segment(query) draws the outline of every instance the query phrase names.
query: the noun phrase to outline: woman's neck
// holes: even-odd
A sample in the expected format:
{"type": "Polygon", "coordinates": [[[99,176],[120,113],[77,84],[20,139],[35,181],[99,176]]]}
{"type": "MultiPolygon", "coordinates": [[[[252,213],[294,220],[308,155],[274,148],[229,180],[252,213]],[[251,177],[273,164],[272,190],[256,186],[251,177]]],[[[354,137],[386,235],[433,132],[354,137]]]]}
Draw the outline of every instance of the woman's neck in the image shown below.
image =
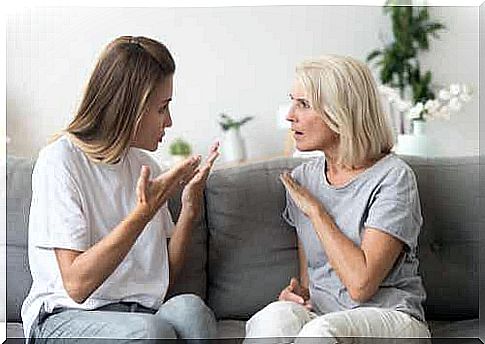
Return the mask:
{"type": "Polygon", "coordinates": [[[355,167],[345,165],[339,162],[337,156],[331,153],[328,156],[325,151],[326,167],[325,174],[329,183],[333,185],[339,186],[344,185],[371,166],[373,165],[374,161],[367,161],[360,165],[355,167]]]}

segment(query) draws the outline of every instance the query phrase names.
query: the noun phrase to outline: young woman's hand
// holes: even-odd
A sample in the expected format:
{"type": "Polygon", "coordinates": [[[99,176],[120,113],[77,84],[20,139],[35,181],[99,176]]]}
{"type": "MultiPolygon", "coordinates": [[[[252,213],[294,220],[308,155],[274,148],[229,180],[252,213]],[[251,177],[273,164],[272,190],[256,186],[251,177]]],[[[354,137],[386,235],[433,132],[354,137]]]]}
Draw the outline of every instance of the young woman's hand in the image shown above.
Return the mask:
{"type": "Polygon", "coordinates": [[[289,172],[285,172],[280,175],[280,179],[283,184],[291,197],[297,206],[306,216],[311,217],[319,212],[322,208],[322,204],[304,187],[294,180],[291,176],[289,172]]]}
{"type": "Polygon", "coordinates": [[[279,296],[279,301],[289,301],[297,303],[302,305],[311,311],[312,307],[310,300],[310,296],[308,288],[303,287],[296,278],[292,277],[290,283],[286,288],[282,290],[279,296]]]}
{"type": "Polygon", "coordinates": [[[182,193],[182,213],[183,213],[193,219],[197,218],[199,216],[202,209],[203,191],[205,187],[206,181],[215,161],[219,155],[219,142],[215,142],[209,150],[209,154],[207,159],[203,166],[198,169],[188,178],[183,180],[186,184],[182,193]]]}
{"type": "Polygon", "coordinates": [[[143,166],[137,184],[136,192],[137,196],[137,205],[135,211],[138,214],[144,219],[149,221],[172,194],[183,181],[191,178],[196,172],[200,163],[200,156],[195,156],[186,159],[160,175],[153,179],[150,179],[150,170],[148,166],[143,166]]]}

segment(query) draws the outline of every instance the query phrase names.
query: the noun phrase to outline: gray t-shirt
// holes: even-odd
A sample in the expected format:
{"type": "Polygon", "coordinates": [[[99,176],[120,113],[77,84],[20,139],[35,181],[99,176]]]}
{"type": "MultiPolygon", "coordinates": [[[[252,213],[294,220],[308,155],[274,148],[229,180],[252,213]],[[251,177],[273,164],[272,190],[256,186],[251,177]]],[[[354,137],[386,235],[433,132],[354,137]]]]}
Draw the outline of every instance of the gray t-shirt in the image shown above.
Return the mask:
{"type": "Polygon", "coordinates": [[[292,176],[321,202],[340,230],[360,248],[364,228],[370,227],[380,230],[397,238],[404,243],[404,253],[400,255],[389,274],[382,282],[376,294],[368,302],[360,303],[354,301],[330,264],[309,218],[302,213],[287,193],[287,205],[283,215],[287,222],[296,228],[298,236],[302,243],[308,261],[309,285],[311,300],[315,312],[319,314],[361,307],[376,307],[393,309],[405,312],[424,321],[424,313],[422,304],[426,297],[421,278],[418,274],[418,260],[416,254],[417,241],[422,223],[420,204],[415,175],[408,165],[393,154],[389,154],[343,186],[334,186],[328,183],[325,172],[325,157],[320,157],[301,164],[292,171],[292,176]]]}

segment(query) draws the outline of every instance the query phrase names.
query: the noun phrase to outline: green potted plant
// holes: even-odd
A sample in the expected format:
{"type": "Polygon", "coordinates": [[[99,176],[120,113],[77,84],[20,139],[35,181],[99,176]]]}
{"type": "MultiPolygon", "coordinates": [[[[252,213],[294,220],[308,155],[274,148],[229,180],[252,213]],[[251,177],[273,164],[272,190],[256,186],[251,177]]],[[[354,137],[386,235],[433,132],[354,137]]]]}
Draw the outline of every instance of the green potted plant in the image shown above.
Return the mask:
{"type": "Polygon", "coordinates": [[[246,151],[244,142],[242,137],[240,133],[240,127],[249,121],[254,118],[251,116],[247,116],[239,120],[234,119],[225,113],[219,113],[219,123],[224,133],[224,142],[222,146],[222,152],[226,162],[235,161],[242,161],[246,159],[246,151]]]}
{"type": "Polygon", "coordinates": [[[182,160],[186,158],[192,153],[192,149],[190,144],[188,142],[181,138],[177,138],[170,144],[169,149],[170,154],[175,162],[178,161],[182,160]]]}
{"type": "Polygon", "coordinates": [[[235,120],[225,113],[221,113],[219,114],[220,118],[219,123],[223,131],[227,131],[231,129],[235,129],[237,130],[243,125],[249,121],[254,118],[252,116],[248,116],[243,118],[239,120],[235,120]]]}
{"type": "Polygon", "coordinates": [[[400,146],[412,146],[404,143],[404,138],[418,148],[412,150],[423,152],[427,150],[427,145],[422,142],[428,142],[424,135],[426,125],[424,113],[429,114],[436,111],[438,103],[434,101],[435,95],[432,85],[432,71],[423,71],[419,59],[420,52],[429,50],[429,45],[431,37],[438,38],[438,31],[445,29],[445,24],[430,19],[428,9],[424,7],[398,6],[397,0],[388,0],[383,9],[385,14],[390,15],[392,26],[393,40],[382,48],[373,50],[367,57],[368,62],[375,60],[379,70],[379,77],[382,84],[380,92],[397,105],[400,117],[397,121],[399,125],[397,151],[400,146]],[[405,135],[404,114],[408,116],[408,120],[411,125],[411,133],[420,135],[405,135]],[[393,90],[397,90],[396,95],[392,95],[393,90]]]}
{"type": "Polygon", "coordinates": [[[434,99],[434,94],[431,88],[431,83],[432,75],[431,71],[422,71],[418,56],[420,51],[425,51],[429,50],[429,45],[430,37],[438,38],[438,31],[445,28],[444,24],[430,19],[427,7],[396,6],[395,1],[389,0],[384,7],[384,13],[391,16],[392,26],[392,30],[394,38],[392,42],[381,49],[377,49],[371,52],[367,57],[367,61],[377,60],[377,65],[380,69],[379,75],[382,84],[397,88],[400,90],[401,97],[405,97],[407,91],[411,91],[412,103],[434,99]]]}

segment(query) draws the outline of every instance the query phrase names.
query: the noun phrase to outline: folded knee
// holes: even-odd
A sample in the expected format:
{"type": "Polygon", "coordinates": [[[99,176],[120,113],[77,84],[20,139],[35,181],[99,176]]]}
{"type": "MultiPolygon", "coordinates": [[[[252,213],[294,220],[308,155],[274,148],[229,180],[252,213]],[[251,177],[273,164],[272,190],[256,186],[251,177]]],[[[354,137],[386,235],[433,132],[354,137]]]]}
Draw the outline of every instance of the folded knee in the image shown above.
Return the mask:
{"type": "Polygon", "coordinates": [[[309,322],[305,324],[298,335],[298,337],[322,337],[333,338],[346,337],[347,333],[346,329],[340,326],[336,326],[336,324],[332,323],[326,319],[319,318],[321,319],[316,319],[309,322]]]}
{"type": "Polygon", "coordinates": [[[145,317],[141,317],[134,320],[130,320],[134,330],[132,337],[144,339],[176,339],[177,337],[176,333],[173,327],[167,322],[157,317],[153,316],[149,316],[145,317]]]}
{"type": "Polygon", "coordinates": [[[198,295],[194,294],[180,294],[169,299],[166,303],[166,305],[173,304],[177,304],[177,307],[182,307],[190,309],[203,309],[207,308],[207,307],[204,302],[198,295]]]}
{"type": "Polygon", "coordinates": [[[308,312],[305,308],[293,302],[283,301],[278,301],[270,304],[255,314],[246,324],[246,337],[267,337],[271,336],[275,337],[286,336],[295,336],[306,322],[310,320],[308,312]]]}

